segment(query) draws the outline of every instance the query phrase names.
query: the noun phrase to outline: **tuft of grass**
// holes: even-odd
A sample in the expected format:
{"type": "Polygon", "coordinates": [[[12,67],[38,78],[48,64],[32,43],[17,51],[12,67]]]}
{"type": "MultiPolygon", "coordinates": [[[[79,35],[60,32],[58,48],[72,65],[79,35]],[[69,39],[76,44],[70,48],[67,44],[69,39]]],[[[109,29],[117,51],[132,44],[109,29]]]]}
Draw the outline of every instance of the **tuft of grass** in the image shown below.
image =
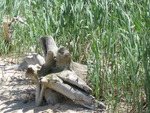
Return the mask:
{"type": "MultiPolygon", "coordinates": [[[[12,34],[12,38],[14,41],[14,45],[11,52],[9,51],[2,38],[0,38],[0,54],[5,55],[9,54],[14,55],[21,55],[31,51],[30,48],[36,48],[32,51],[42,54],[40,46],[39,48],[38,38],[49,34],[53,36],[59,45],[67,46],[72,54],[73,60],[83,63],[88,65],[88,73],[89,85],[94,89],[93,92],[97,99],[102,100],[110,107],[112,111],[123,112],[149,112],[150,106],[149,72],[150,52],[149,44],[150,40],[150,0],[118,0],[91,0],[87,1],[83,0],[48,0],[44,1],[36,0],[10,0],[12,1],[4,0],[0,2],[0,22],[2,23],[4,15],[10,15],[11,18],[18,16],[22,17],[28,24],[27,26],[17,23],[13,23],[12,27],[14,31],[12,34]]],[[[2,37],[2,29],[0,32],[0,37],[2,37]]]]}

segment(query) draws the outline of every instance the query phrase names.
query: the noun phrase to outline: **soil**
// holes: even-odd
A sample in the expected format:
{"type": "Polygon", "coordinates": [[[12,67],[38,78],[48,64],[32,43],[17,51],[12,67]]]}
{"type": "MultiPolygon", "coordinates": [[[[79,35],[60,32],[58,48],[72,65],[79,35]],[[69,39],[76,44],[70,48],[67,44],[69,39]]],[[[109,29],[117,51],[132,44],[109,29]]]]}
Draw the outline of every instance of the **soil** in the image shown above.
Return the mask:
{"type": "MultiPolygon", "coordinates": [[[[91,113],[96,112],[100,113],[102,111],[94,111],[83,107],[79,105],[77,105],[70,100],[64,101],[64,102],[53,105],[48,105],[46,104],[42,106],[38,107],[36,107],[34,101],[35,103],[35,87],[30,79],[25,77],[25,72],[21,71],[9,70],[4,70],[5,65],[11,65],[14,61],[15,63],[14,59],[10,58],[1,58],[0,56],[0,113],[41,113],[82,113],[91,113]]],[[[102,112],[104,113],[104,111],[102,112]]]]}

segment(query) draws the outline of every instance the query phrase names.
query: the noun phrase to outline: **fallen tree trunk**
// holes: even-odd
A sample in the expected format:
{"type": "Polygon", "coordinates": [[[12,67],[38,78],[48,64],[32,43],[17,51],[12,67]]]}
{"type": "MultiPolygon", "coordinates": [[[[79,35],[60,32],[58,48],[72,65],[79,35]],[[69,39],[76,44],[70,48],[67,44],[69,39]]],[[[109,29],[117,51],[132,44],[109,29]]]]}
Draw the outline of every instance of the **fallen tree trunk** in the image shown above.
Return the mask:
{"type": "MultiPolygon", "coordinates": [[[[54,40],[51,36],[47,36],[45,37],[41,37],[40,40],[40,44],[43,50],[44,55],[45,59],[45,63],[42,65],[37,65],[40,64],[34,65],[29,65],[26,72],[26,75],[32,79],[33,79],[37,87],[36,88],[36,105],[41,105],[44,96],[46,100],[52,104],[59,102],[58,98],[60,98],[59,94],[60,94],[71,99],[72,100],[76,103],[84,106],[91,109],[97,109],[95,108],[105,109],[105,105],[103,103],[96,101],[94,97],[90,94],[92,90],[85,82],[87,74],[87,66],[72,61],[71,56],[68,50],[64,47],[62,47],[58,48],[54,40]]],[[[41,61],[37,58],[37,62],[41,61]]]]}
{"type": "MultiPolygon", "coordinates": [[[[65,70],[65,73],[57,73],[48,75],[42,78],[41,81],[44,86],[44,87],[48,87],[60,93],[74,101],[75,103],[80,104],[84,106],[89,108],[94,109],[94,106],[92,106],[94,102],[94,97],[90,95],[89,96],[86,92],[82,91],[87,89],[82,88],[84,89],[83,90],[78,88],[72,86],[72,85],[65,83],[64,82],[58,75],[65,76],[69,74],[71,74],[71,72],[66,72],[65,70]]],[[[87,85],[84,86],[87,87],[87,85]]]]}
{"type": "Polygon", "coordinates": [[[26,56],[26,57],[23,61],[22,63],[16,65],[6,66],[1,67],[5,69],[3,70],[20,70],[18,71],[26,70],[29,65],[34,65],[39,64],[41,67],[44,63],[45,65],[45,59],[40,55],[36,53],[35,53],[31,56],[26,56]]]}

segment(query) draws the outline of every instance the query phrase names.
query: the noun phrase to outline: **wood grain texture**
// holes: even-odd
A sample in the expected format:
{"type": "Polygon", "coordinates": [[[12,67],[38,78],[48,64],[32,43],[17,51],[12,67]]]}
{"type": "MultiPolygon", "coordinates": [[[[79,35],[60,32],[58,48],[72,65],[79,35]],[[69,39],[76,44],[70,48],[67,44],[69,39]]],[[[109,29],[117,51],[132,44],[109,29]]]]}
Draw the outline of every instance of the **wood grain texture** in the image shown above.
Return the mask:
{"type": "MultiPolygon", "coordinates": [[[[64,47],[62,47],[58,48],[54,40],[51,36],[40,37],[40,44],[42,48],[45,58],[45,63],[42,65],[29,65],[25,74],[29,77],[34,80],[37,85],[36,94],[36,105],[41,105],[44,96],[47,102],[48,103],[55,104],[59,102],[60,98],[66,97],[72,100],[76,103],[84,106],[85,107],[92,109],[97,109],[95,108],[101,107],[101,109],[105,109],[105,105],[95,100],[95,98],[91,95],[89,94],[93,91],[92,90],[86,83],[87,70],[87,66],[73,61],[71,58],[71,55],[69,51],[64,47]]],[[[40,58],[41,57],[35,57],[37,58],[37,62],[39,62],[40,58]]]]}

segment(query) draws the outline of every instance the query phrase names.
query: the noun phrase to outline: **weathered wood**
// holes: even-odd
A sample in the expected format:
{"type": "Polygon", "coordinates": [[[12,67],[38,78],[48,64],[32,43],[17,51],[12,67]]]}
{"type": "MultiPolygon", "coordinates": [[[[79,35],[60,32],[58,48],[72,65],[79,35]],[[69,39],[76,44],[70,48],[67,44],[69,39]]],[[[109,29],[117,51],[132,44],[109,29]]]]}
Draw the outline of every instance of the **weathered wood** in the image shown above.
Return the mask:
{"type": "Polygon", "coordinates": [[[25,75],[33,80],[35,84],[40,84],[39,81],[39,76],[37,76],[38,71],[41,69],[41,65],[40,67],[37,63],[36,65],[29,65],[28,67],[25,75]]]}
{"type": "Polygon", "coordinates": [[[62,47],[58,48],[54,40],[51,36],[47,36],[45,37],[41,37],[40,40],[40,44],[43,50],[43,51],[45,58],[45,63],[42,65],[30,65],[27,70],[26,75],[34,80],[37,85],[36,92],[36,105],[41,105],[44,96],[48,103],[55,104],[60,101],[63,96],[64,96],[72,100],[76,103],[84,106],[91,109],[95,109],[100,107],[101,109],[105,109],[105,105],[104,104],[100,102],[95,100],[95,99],[90,93],[92,90],[85,82],[87,74],[87,66],[75,62],[71,59],[71,55],[68,50],[64,47],[62,47]]]}
{"type": "Polygon", "coordinates": [[[50,104],[54,104],[52,105],[60,103],[65,100],[66,100],[66,97],[59,93],[49,88],[47,88],[46,90],[45,88],[44,96],[46,100],[47,103],[50,104]]]}
{"type": "Polygon", "coordinates": [[[55,74],[52,74],[48,75],[42,78],[41,81],[45,86],[50,88],[58,92],[74,101],[76,103],[92,109],[94,109],[92,105],[94,104],[94,97],[90,95],[87,95],[86,93],[79,89],[69,85],[69,84],[63,82],[63,80],[62,80],[55,74]]]}
{"type": "Polygon", "coordinates": [[[76,62],[72,61],[70,52],[64,47],[60,47],[60,48],[57,47],[55,42],[53,38],[54,37],[48,36],[44,36],[46,37],[42,37],[38,40],[40,40],[40,44],[44,53],[45,58],[46,62],[43,66],[40,72],[39,73],[40,76],[44,76],[45,75],[53,72],[57,72],[61,71],[65,69],[70,69],[74,70],[77,75],[81,78],[86,81],[87,71],[87,66],[82,64],[80,64],[76,62]]]}
{"type": "Polygon", "coordinates": [[[55,70],[60,71],[64,70],[65,69],[70,69],[71,57],[71,56],[68,50],[64,47],[60,47],[57,52],[56,61],[56,66],[55,70]]]}
{"type": "Polygon", "coordinates": [[[41,46],[45,57],[45,61],[46,61],[44,65],[42,67],[40,72],[39,70],[39,76],[43,76],[51,72],[52,68],[56,67],[55,66],[56,60],[55,60],[58,48],[56,45],[55,41],[54,41],[53,37],[49,36],[44,36],[46,37],[42,37],[39,39],[40,43],[41,46]]]}
{"type": "Polygon", "coordinates": [[[32,65],[39,64],[41,67],[44,63],[45,65],[45,59],[40,55],[36,53],[34,53],[33,56],[27,56],[25,59],[25,61],[29,64],[27,65],[32,65]]]}
{"type": "Polygon", "coordinates": [[[65,71],[62,71],[60,74],[56,75],[64,81],[77,87],[87,92],[87,93],[91,93],[92,91],[92,89],[87,85],[85,81],[80,78],[80,77],[76,75],[74,71],[67,70],[63,70],[65,71]]]}
{"type": "Polygon", "coordinates": [[[42,93],[41,93],[41,84],[37,82],[36,84],[36,92],[35,92],[35,104],[36,104],[36,106],[40,106],[42,102],[43,97],[42,97],[43,95],[40,96],[40,94],[42,94],[43,93],[43,90],[42,90],[42,93]],[[40,97],[41,97],[41,98],[40,97]],[[40,98],[40,99],[39,98],[40,98]]]}
{"type": "Polygon", "coordinates": [[[27,69],[28,65],[26,61],[23,61],[22,63],[14,65],[5,66],[1,67],[5,69],[3,70],[15,70],[18,71],[16,70],[22,71],[26,69],[27,69]]]}
{"type": "MultiPolygon", "coordinates": [[[[48,94],[44,92],[46,88],[48,88],[52,89],[57,92],[58,92],[63,95],[69,98],[75,102],[76,103],[84,106],[91,109],[96,109],[97,107],[101,107],[101,109],[105,108],[105,105],[97,101],[98,102],[95,102],[95,98],[92,95],[88,94],[91,90],[92,89],[88,86],[86,84],[83,80],[76,75],[75,74],[73,71],[68,70],[64,70],[63,72],[54,73],[46,75],[47,76],[42,77],[40,82],[42,83],[41,86],[42,87],[40,91],[40,96],[38,91],[36,98],[36,105],[41,105],[42,101],[44,95],[48,95],[48,94]]],[[[28,66],[30,67],[29,71],[27,71],[26,75],[28,75],[28,73],[31,79],[37,80],[38,76],[36,79],[35,77],[38,72],[37,66],[31,65],[33,66],[28,66]],[[34,73],[35,74],[30,74],[32,73],[34,73]],[[32,76],[34,77],[31,77],[32,76]]],[[[55,102],[52,102],[54,100],[48,99],[46,96],[46,100],[52,101],[50,102],[54,103],[58,101],[55,99],[60,97],[57,95],[56,97],[56,95],[54,96],[53,97],[55,102]]],[[[39,90],[40,89],[36,90],[39,91],[39,90]]],[[[51,96],[50,94],[49,96],[51,96]]]]}
{"type": "Polygon", "coordinates": [[[44,36],[46,37],[42,37],[39,39],[40,43],[41,46],[45,57],[46,59],[48,51],[50,51],[55,54],[56,53],[58,48],[52,36],[44,36]]]}
{"type": "Polygon", "coordinates": [[[87,82],[87,66],[73,61],[71,61],[70,68],[75,71],[75,74],[80,77],[80,78],[86,82],[87,82]]]}
{"type": "Polygon", "coordinates": [[[9,66],[5,66],[4,69],[7,70],[17,70],[22,71],[26,69],[28,69],[26,68],[30,65],[34,65],[39,64],[41,66],[45,63],[45,59],[40,55],[36,53],[35,53],[31,56],[26,56],[26,57],[22,63],[14,65],[9,66]]]}
{"type": "MultiPolygon", "coordinates": [[[[88,85],[86,85],[86,83],[84,88],[83,87],[76,87],[72,86],[71,82],[70,81],[68,85],[68,83],[63,81],[60,77],[60,76],[64,77],[62,76],[70,75],[74,74],[74,73],[70,71],[71,72],[67,71],[64,71],[64,73],[56,73],[47,75],[41,79],[42,84],[46,87],[48,87],[52,89],[69,98],[75,102],[77,104],[83,105],[85,107],[92,109],[106,109],[106,107],[103,103],[96,100],[95,99],[92,95],[87,94],[87,93],[80,89],[78,88],[80,88],[84,89],[88,85]]],[[[75,84],[74,84],[72,85],[77,85],[75,84]]]]}

